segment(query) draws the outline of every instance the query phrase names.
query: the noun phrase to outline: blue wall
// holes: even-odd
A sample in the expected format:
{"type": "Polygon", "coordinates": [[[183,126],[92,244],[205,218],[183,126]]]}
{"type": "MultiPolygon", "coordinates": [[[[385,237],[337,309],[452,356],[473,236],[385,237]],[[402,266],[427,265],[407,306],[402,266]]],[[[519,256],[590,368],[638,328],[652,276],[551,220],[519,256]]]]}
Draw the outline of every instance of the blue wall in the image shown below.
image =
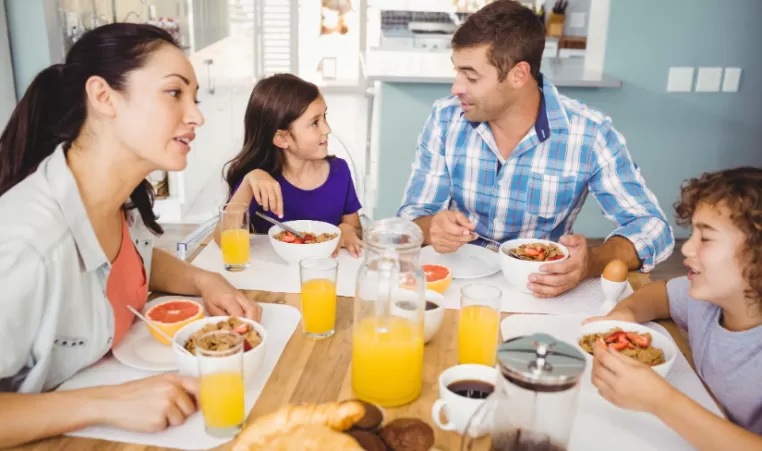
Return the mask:
{"type": "MultiPolygon", "coordinates": [[[[48,34],[49,26],[55,25],[55,8],[50,7],[51,0],[11,0],[5,2],[9,36],[12,58],[16,92],[18,99],[22,97],[28,86],[39,72],[53,63],[52,54],[62,53],[60,49],[52,52],[48,34]]],[[[52,32],[57,32],[54,27],[52,32]]]]}
{"type": "MultiPolygon", "coordinates": [[[[615,126],[626,137],[629,150],[668,216],[673,217],[671,204],[678,199],[680,181],[703,172],[742,165],[762,166],[762,82],[762,30],[754,19],[762,16],[762,1],[758,0],[639,0],[612,0],[604,71],[624,82],[621,89],[561,89],[562,93],[581,100],[611,116],[615,126]],[[666,93],[667,74],[670,66],[737,66],[743,69],[740,93],[666,93]]],[[[414,154],[417,137],[435,99],[449,94],[450,85],[383,84],[381,96],[381,114],[379,193],[376,217],[392,216],[398,207],[414,154]]],[[[591,237],[605,237],[614,227],[600,215],[596,202],[589,197],[574,229],[591,237]]],[[[687,236],[687,230],[675,228],[678,238],[687,236]]]]}

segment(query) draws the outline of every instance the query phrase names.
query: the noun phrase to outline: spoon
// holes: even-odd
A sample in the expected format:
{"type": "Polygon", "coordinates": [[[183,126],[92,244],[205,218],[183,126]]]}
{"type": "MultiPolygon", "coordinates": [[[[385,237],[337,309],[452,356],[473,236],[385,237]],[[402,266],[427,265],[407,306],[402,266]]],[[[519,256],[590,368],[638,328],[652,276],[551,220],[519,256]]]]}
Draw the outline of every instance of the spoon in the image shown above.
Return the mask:
{"type": "Polygon", "coordinates": [[[473,235],[482,240],[495,244],[496,246],[500,247],[502,243],[499,242],[485,237],[478,234],[477,233],[473,233],[473,235]]]}
{"type": "Polygon", "coordinates": [[[293,234],[299,238],[304,240],[304,236],[301,233],[290,227],[258,211],[254,213],[259,217],[293,234]]]}
{"type": "Polygon", "coordinates": [[[129,305],[126,307],[155,331],[170,342],[175,347],[181,350],[186,354],[191,357],[196,357],[186,349],[178,344],[171,338],[167,335],[160,329],[151,321],[145,317],[135,309],[129,305]]]}

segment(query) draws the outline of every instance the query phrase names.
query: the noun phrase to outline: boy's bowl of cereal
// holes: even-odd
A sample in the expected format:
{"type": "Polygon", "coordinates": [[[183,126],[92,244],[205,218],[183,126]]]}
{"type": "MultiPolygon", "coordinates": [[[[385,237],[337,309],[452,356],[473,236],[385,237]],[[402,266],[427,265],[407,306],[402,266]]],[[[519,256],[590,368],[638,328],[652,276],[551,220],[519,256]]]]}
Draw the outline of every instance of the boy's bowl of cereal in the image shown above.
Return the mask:
{"type": "Polygon", "coordinates": [[[528,287],[530,273],[541,273],[540,266],[557,263],[567,260],[570,254],[566,247],[553,241],[531,238],[521,238],[504,242],[499,249],[501,267],[503,275],[514,288],[524,293],[531,294],[532,292],[528,287]]]}
{"type": "Polygon", "coordinates": [[[597,341],[623,354],[649,366],[662,377],[666,377],[676,358],[678,349],[673,340],[668,336],[644,325],[630,322],[609,320],[601,320],[582,325],[576,337],[576,344],[584,353],[590,367],[592,367],[594,343],[597,341]]]}
{"type": "MultiPolygon", "coordinates": [[[[194,355],[196,346],[219,346],[219,343],[207,343],[196,340],[209,332],[220,330],[231,330],[244,336],[244,349],[243,360],[244,380],[249,381],[256,375],[264,360],[267,338],[267,332],[261,324],[245,318],[225,316],[216,316],[203,318],[186,325],[177,332],[173,339],[179,346],[184,348],[194,355]]],[[[179,373],[183,375],[198,377],[198,363],[196,359],[173,346],[177,360],[179,373]]]]}
{"type": "Polygon", "coordinates": [[[338,245],[341,233],[340,229],[336,226],[325,222],[306,220],[286,221],[284,224],[301,233],[306,238],[302,240],[278,226],[274,226],[269,229],[268,234],[273,250],[283,259],[291,265],[297,265],[302,259],[313,257],[330,257],[338,245]]]}

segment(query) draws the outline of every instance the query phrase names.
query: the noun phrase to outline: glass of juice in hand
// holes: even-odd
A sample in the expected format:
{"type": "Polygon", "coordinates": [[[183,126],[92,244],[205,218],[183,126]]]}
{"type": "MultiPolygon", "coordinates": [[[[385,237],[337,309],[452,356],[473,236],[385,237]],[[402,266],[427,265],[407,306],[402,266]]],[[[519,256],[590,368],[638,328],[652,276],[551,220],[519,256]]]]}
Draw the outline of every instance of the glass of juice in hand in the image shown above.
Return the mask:
{"type": "Polygon", "coordinates": [[[493,286],[481,284],[472,284],[463,287],[461,291],[461,307],[459,321],[458,358],[459,364],[480,364],[490,366],[495,366],[499,331],[499,315],[502,294],[501,290],[493,286]]]}
{"type": "Polygon", "coordinates": [[[219,215],[220,239],[220,243],[225,269],[229,271],[240,271],[248,267],[249,261],[249,229],[250,225],[249,206],[242,203],[228,203],[221,207],[219,215]]]}
{"type": "Polygon", "coordinates": [[[338,262],[334,258],[325,257],[305,258],[300,261],[301,295],[301,301],[303,325],[304,332],[307,336],[320,339],[329,337],[334,334],[336,315],[336,305],[337,301],[336,286],[338,262]]]}
{"type": "Polygon", "coordinates": [[[243,336],[231,331],[220,330],[205,334],[198,339],[196,349],[196,355],[199,367],[200,383],[200,405],[204,420],[207,433],[215,437],[226,438],[235,436],[241,430],[245,417],[244,396],[243,361],[243,336]],[[216,350],[211,350],[203,345],[207,343],[216,350]]]}

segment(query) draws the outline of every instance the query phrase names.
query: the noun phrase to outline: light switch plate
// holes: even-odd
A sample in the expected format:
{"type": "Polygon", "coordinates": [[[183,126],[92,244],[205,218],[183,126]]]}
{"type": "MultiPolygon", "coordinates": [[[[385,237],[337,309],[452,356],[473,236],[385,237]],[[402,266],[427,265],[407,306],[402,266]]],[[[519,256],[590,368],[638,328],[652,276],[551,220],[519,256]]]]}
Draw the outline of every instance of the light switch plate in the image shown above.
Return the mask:
{"type": "Polygon", "coordinates": [[[697,92],[719,92],[722,81],[723,68],[719,67],[699,67],[698,72],[695,90],[697,92]]]}
{"type": "Polygon", "coordinates": [[[722,87],[722,92],[738,92],[740,88],[740,81],[742,69],[737,67],[726,67],[725,70],[723,82],[722,87]]]}
{"type": "Polygon", "coordinates": [[[582,12],[574,12],[570,14],[568,26],[571,28],[584,28],[586,24],[586,13],[582,12]]]}
{"type": "Polygon", "coordinates": [[[671,67],[669,70],[668,77],[667,92],[691,92],[693,87],[694,67],[671,67]]]}

